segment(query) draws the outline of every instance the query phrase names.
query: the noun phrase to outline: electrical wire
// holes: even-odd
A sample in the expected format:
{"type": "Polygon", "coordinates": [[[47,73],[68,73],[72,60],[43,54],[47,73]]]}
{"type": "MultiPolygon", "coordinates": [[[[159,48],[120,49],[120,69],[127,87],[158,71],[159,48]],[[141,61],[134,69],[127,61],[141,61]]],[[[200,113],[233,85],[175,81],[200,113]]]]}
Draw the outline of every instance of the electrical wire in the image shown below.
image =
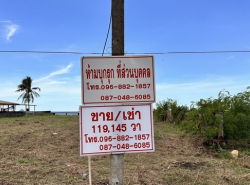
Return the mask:
{"type": "MultiPolygon", "coordinates": [[[[206,54],[223,53],[250,53],[250,50],[236,50],[232,51],[186,51],[168,52],[128,52],[125,54],[130,55],[159,55],[176,54],[206,54]]],[[[53,54],[71,54],[92,55],[96,55],[111,54],[108,52],[109,53],[91,52],[79,52],[61,51],[34,51],[16,50],[0,50],[0,53],[36,53],[53,54]]]]}
{"type": "Polygon", "coordinates": [[[102,54],[103,57],[104,53],[104,52],[108,38],[111,25],[112,19],[112,4],[111,7],[111,11],[109,25],[108,30],[105,42],[102,54]]]}
{"type": "Polygon", "coordinates": [[[112,15],[110,15],[110,18],[108,30],[105,42],[102,54],[103,57],[104,53],[104,52],[108,38],[111,25],[112,19],[112,15]]]}
{"type": "MultiPolygon", "coordinates": [[[[27,50],[29,51],[19,50],[0,50],[0,53],[42,53],[46,54],[44,53],[51,54],[86,54],[88,53],[76,52],[69,52],[65,51],[67,52],[61,51],[31,51],[27,50]]],[[[99,53],[91,53],[94,54],[101,54],[99,53]]]]}

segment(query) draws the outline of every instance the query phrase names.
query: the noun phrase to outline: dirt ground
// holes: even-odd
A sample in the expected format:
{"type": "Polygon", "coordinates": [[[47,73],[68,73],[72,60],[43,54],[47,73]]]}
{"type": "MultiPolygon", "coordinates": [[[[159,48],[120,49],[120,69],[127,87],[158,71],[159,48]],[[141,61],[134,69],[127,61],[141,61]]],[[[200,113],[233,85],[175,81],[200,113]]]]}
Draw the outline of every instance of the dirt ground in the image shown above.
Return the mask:
{"type": "MultiPolygon", "coordinates": [[[[87,180],[82,180],[83,173],[88,173],[88,157],[80,157],[79,152],[79,120],[78,116],[36,116],[32,117],[12,118],[0,118],[0,185],[40,185],[53,184],[57,185],[64,184],[76,184],[82,185],[89,184],[87,180]]],[[[202,140],[198,137],[182,133],[176,128],[165,123],[155,122],[155,145],[156,151],[152,153],[137,153],[125,154],[124,158],[125,166],[124,185],[194,185],[198,184],[205,185],[250,185],[250,156],[241,152],[238,159],[226,158],[220,158],[208,148],[202,145],[202,140]]],[[[109,184],[109,172],[110,162],[109,155],[91,156],[92,168],[92,184],[97,185],[109,184]]]]}

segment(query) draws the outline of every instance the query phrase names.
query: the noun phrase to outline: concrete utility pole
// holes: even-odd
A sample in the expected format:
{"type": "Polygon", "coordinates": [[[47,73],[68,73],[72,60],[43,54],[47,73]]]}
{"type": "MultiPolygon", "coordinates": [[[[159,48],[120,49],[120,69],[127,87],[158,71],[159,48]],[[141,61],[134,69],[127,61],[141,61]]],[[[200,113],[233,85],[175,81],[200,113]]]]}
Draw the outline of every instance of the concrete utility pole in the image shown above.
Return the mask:
{"type": "MultiPolygon", "coordinates": [[[[112,51],[112,55],[115,56],[120,56],[124,55],[124,0],[112,0],[112,51]]],[[[110,180],[109,184],[112,185],[123,185],[124,183],[124,154],[111,154],[110,157],[110,180]]]]}
{"type": "Polygon", "coordinates": [[[124,0],[112,0],[112,55],[114,56],[121,55],[119,56],[124,55],[124,0]]]}

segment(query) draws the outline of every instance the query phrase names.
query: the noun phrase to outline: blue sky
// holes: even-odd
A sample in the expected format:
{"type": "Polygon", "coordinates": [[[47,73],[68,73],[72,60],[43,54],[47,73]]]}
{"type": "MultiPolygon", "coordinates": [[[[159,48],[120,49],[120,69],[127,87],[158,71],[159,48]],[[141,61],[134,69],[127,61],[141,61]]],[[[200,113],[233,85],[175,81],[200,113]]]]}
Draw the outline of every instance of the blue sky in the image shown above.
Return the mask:
{"type": "MultiPolygon", "coordinates": [[[[250,12],[250,1],[214,0],[205,1],[197,0],[177,0],[173,1],[167,0],[125,0],[125,53],[134,53],[167,52],[192,51],[215,51],[250,50],[250,26],[249,22],[250,12]]],[[[51,51],[62,51],[90,53],[101,53],[105,42],[109,21],[111,6],[111,0],[76,0],[68,1],[62,0],[44,1],[24,0],[26,1],[10,0],[0,2],[0,51],[8,50],[51,51]]],[[[216,98],[219,91],[225,89],[234,94],[245,90],[250,84],[250,53],[218,53],[214,54],[159,54],[155,55],[156,98],[158,101],[169,98],[176,100],[181,104],[190,106],[191,101],[212,97],[216,98]]],[[[36,110],[64,111],[73,111],[78,110],[81,100],[81,86],[80,57],[85,56],[99,56],[101,55],[21,53],[8,53],[0,52],[0,100],[16,102],[20,94],[15,92],[22,79],[29,75],[33,80],[33,85],[41,88],[40,97],[35,99],[36,110]]],[[[107,43],[105,56],[109,56],[111,52],[111,33],[107,43]]],[[[24,108],[20,106],[18,109],[24,108]]]]}

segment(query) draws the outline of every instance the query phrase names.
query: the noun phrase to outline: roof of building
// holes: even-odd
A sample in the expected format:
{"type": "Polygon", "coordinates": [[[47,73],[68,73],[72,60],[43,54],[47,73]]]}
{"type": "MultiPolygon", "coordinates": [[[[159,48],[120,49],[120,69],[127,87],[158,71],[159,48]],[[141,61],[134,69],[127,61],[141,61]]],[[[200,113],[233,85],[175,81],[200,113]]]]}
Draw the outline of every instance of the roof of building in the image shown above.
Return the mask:
{"type": "Polygon", "coordinates": [[[21,104],[11,102],[5,101],[0,100],[0,105],[19,105],[21,104]]]}

